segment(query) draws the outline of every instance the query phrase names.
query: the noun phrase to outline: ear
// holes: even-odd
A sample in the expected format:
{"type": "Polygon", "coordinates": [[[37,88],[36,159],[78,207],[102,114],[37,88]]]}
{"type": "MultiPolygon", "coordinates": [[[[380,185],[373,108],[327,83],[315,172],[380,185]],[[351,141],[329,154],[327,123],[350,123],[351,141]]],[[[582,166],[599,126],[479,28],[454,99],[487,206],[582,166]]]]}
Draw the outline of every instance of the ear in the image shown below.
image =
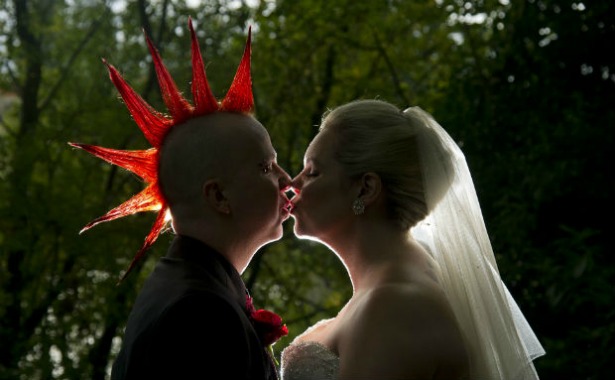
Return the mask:
{"type": "Polygon", "coordinates": [[[219,179],[212,179],[205,182],[203,186],[203,194],[205,202],[216,211],[227,215],[231,213],[231,209],[229,200],[225,196],[223,191],[223,187],[219,179]]]}
{"type": "Polygon", "coordinates": [[[367,172],[362,175],[359,181],[360,188],[358,196],[362,199],[365,205],[369,205],[376,201],[379,197],[382,191],[382,183],[381,179],[379,175],[373,172],[367,172]]]}

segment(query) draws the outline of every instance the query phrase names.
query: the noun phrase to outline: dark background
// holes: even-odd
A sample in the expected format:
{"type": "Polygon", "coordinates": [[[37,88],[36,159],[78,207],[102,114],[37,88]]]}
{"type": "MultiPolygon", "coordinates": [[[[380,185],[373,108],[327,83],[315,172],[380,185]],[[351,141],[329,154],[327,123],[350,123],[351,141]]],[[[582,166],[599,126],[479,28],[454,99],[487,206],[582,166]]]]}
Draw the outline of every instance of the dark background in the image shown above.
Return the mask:
{"type": "MultiPolygon", "coordinates": [[[[350,0],[208,1],[196,5],[180,1],[116,1],[2,0],[0,7],[0,379],[105,379],[120,342],[125,320],[142,281],[165,250],[173,234],[163,233],[142,265],[121,285],[115,285],[153,223],[155,213],[147,213],[104,224],[78,236],[81,227],[144,188],[137,177],[66,145],[74,141],[121,149],[142,149],[148,147],[109,80],[101,58],[107,58],[148,102],[164,112],[141,29],[150,34],[179,86],[188,94],[190,77],[188,15],[195,21],[213,92],[221,99],[229,87],[243,49],[248,25],[253,25],[253,74],[257,116],[270,131],[280,164],[293,175],[300,171],[302,156],[324,110],[356,98],[381,98],[402,107],[418,105],[430,112],[462,146],[471,169],[501,274],[548,353],[534,362],[541,379],[607,379],[613,377],[614,337],[613,247],[611,242],[613,177],[612,158],[615,122],[614,10],[612,1],[384,1],[359,2],[350,0]]],[[[244,276],[258,307],[273,309],[285,318],[291,333],[274,346],[277,355],[298,334],[319,319],[334,316],[352,293],[345,269],[331,252],[319,244],[294,238],[290,219],[283,240],[261,248],[244,276]]]]}

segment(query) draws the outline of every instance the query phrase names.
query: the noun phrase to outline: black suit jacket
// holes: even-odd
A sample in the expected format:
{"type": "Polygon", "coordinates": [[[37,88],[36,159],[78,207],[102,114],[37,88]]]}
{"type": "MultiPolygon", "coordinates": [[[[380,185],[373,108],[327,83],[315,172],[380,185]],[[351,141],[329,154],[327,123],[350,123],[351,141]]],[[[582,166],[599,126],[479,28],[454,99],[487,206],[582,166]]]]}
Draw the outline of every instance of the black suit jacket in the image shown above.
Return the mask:
{"type": "Polygon", "coordinates": [[[192,238],[178,236],[174,240],[166,256],[160,259],[152,273],[146,281],[129,316],[124,335],[122,348],[112,368],[112,380],[132,379],[277,379],[276,369],[254,330],[245,308],[247,291],[241,277],[234,267],[218,253],[204,244],[192,238]]]}

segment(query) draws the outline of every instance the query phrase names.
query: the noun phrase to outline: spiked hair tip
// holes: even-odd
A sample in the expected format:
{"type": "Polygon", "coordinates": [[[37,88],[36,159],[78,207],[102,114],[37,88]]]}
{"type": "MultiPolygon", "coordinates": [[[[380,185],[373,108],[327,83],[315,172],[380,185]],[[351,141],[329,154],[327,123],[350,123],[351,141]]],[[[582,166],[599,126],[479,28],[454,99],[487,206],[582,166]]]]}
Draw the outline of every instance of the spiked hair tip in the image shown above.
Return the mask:
{"type": "Polygon", "coordinates": [[[145,189],[103,215],[86,224],[80,232],[84,232],[98,224],[145,211],[157,211],[157,216],[149,233],[119,281],[124,280],[153,244],[167,224],[168,203],[161,190],[158,175],[158,169],[160,161],[160,150],[166,136],[173,127],[197,117],[218,112],[229,112],[252,113],[254,106],[250,68],[251,52],[251,27],[248,31],[248,36],[243,55],[232,83],[224,98],[220,102],[214,97],[209,85],[195,30],[190,17],[188,23],[191,39],[192,81],[191,88],[193,104],[184,98],[164,64],[158,51],[147,34],[144,32],[147,45],[153,60],[155,70],[163,100],[168,111],[168,115],[155,110],[127,83],[115,67],[103,59],[109,73],[110,79],[117,89],[133,119],[153,148],[145,150],[120,150],[79,143],[69,142],[70,146],[81,149],[107,162],[123,168],[139,176],[146,184],[145,189]]]}

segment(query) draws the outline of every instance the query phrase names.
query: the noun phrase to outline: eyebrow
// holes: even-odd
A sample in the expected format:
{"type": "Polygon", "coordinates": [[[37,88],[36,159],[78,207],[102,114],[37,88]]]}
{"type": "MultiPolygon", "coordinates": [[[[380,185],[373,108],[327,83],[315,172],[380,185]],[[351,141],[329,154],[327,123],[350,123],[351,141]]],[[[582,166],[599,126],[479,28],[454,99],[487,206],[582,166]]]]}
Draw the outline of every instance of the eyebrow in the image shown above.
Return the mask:
{"type": "Polygon", "coordinates": [[[263,161],[267,161],[272,159],[276,160],[278,155],[276,151],[272,151],[272,152],[265,153],[262,157],[264,157],[263,160],[263,161]]]}
{"type": "Polygon", "coordinates": [[[259,165],[267,163],[271,161],[277,161],[277,152],[274,151],[273,154],[269,154],[259,162],[259,165]]]}

